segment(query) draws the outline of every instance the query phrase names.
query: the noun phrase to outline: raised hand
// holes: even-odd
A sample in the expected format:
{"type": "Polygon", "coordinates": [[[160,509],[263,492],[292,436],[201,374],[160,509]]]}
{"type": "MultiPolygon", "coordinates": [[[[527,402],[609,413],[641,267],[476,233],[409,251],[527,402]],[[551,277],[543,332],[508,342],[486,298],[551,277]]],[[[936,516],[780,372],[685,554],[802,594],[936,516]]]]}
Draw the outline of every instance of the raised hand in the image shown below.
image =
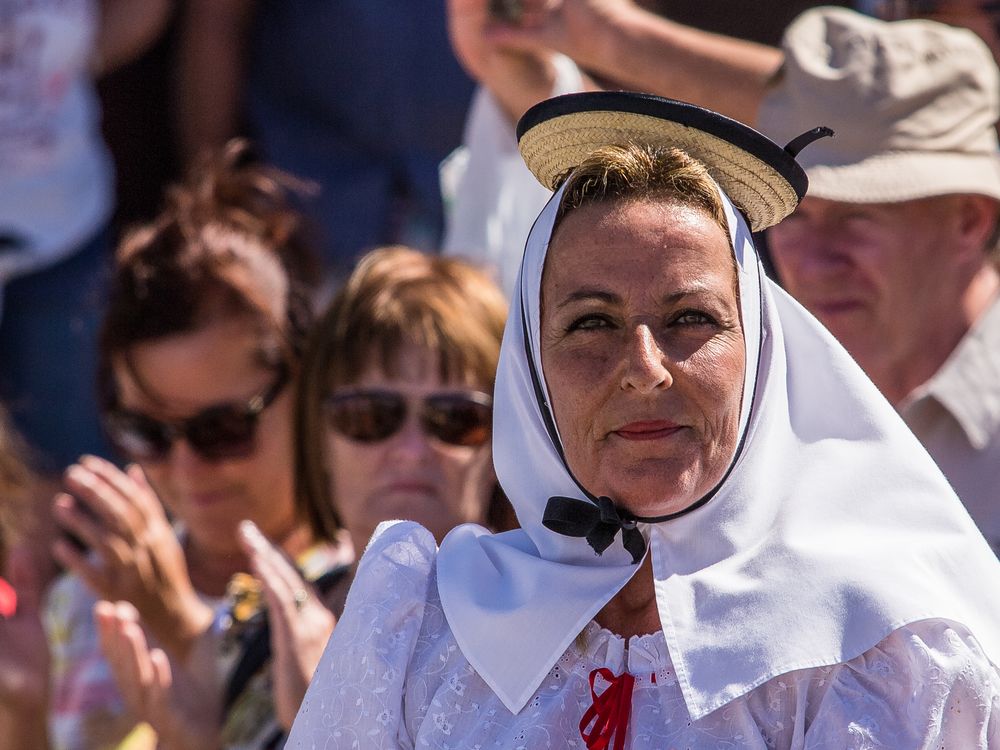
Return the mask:
{"type": "Polygon", "coordinates": [[[253,572],[261,582],[267,605],[271,636],[273,695],[277,720],[286,731],[290,729],[310,681],[336,623],[333,613],[319,600],[311,586],[300,575],[279,549],[266,539],[251,521],[243,521],[240,525],[240,538],[250,560],[253,572]]]}
{"type": "Polygon", "coordinates": [[[53,507],[56,521],[85,544],[89,551],[82,551],[65,539],[58,540],[52,548],[56,559],[82,579],[99,597],[112,601],[129,601],[139,613],[145,626],[175,659],[183,661],[192,643],[210,626],[213,611],[198,598],[192,586],[181,547],[159,501],[140,468],[132,465],[125,473],[109,462],[93,456],[86,456],[66,471],[64,479],[65,492],[56,496],[53,507]]]}
{"type": "Polygon", "coordinates": [[[551,61],[552,53],[533,38],[522,39],[516,32],[520,29],[534,28],[549,22],[558,0],[523,0],[524,13],[517,27],[492,18],[489,9],[490,0],[448,0],[449,31],[455,54],[469,74],[489,89],[514,120],[533,104],[550,95],[555,76],[551,61]]]}
{"type": "Polygon", "coordinates": [[[156,731],[160,750],[216,750],[219,746],[220,717],[219,706],[219,688],[214,681],[214,645],[207,636],[203,637],[188,659],[188,666],[179,665],[171,660],[163,650],[151,646],[140,623],[138,611],[130,603],[102,601],[96,604],[94,612],[102,650],[130,713],[149,724],[156,731]]]}

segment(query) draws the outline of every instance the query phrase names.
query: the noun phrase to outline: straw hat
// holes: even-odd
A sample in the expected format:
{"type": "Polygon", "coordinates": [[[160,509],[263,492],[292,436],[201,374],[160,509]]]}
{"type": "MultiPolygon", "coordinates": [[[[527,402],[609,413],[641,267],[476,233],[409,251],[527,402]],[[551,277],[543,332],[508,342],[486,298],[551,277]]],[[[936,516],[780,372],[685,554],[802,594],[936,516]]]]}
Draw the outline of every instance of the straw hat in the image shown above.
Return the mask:
{"type": "Polygon", "coordinates": [[[526,164],[540,182],[553,190],[558,177],[580,163],[597,149],[608,145],[649,144],[680,148],[704,163],[731,200],[744,212],[752,229],[758,231],[776,223],[792,212],[806,191],[808,180],[794,158],[795,148],[785,150],[752,128],[713,112],[687,103],[632,92],[590,92],[563,96],[543,101],[525,112],[517,127],[519,149],[526,164]]]}
{"type": "Polygon", "coordinates": [[[811,196],[851,203],[892,202],[959,193],[981,194],[1000,199],[1000,159],[995,124],[1000,114],[1000,76],[988,47],[972,32],[925,20],[885,22],[842,8],[826,7],[806,11],[787,29],[782,43],[786,60],[775,85],[763,101],[758,119],[759,130],[778,140],[818,121],[835,129],[838,137],[815,144],[798,160],[809,176],[811,196]]]}

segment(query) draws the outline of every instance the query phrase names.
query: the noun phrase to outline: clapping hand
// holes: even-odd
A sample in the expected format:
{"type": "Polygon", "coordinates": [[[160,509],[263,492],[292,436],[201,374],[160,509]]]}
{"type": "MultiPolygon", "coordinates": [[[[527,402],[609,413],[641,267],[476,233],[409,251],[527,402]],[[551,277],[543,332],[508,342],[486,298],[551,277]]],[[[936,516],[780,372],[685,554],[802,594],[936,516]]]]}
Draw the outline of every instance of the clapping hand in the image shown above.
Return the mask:
{"type": "Polygon", "coordinates": [[[141,625],[137,609],[127,602],[100,601],[95,606],[94,613],[103,652],[130,713],[149,724],[157,732],[158,746],[161,750],[216,750],[219,746],[220,719],[219,698],[220,692],[215,680],[214,668],[217,661],[214,651],[216,645],[207,633],[194,646],[185,666],[172,661],[162,649],[151,646],[141,625]]]}
{"type": "Polygon", "coordinates": [[[138,611],[145,626],[174,658],[184,660],[190,647],[211,624],[212,610],[199,599],[191,584],[183,552],[159,500],[138,466],[130,466],[125,473],[109,462],[93,456],[86,456],[66,471],[64,478],[66,492],[55,496],[54,511],[57,522],[81,541],[90,551],[82,551],[65,539],[58,540],[52,549],[56,559],[78,576],[101,598],[111,601],[129,601],[138,611]]]}
{"type": "Polygon", "coordinates": [[[245,521],[240,524],[239,536],[251,563],[252,570],[261,583],[266,601],[271,632],[272,672],[275,708],[278,722],[287,731],[291,727],[310,681],[336,623],[333,613],[318,599],[311,585],[307,583],[279,549],[266,539],[253,522],[245,521]]]}

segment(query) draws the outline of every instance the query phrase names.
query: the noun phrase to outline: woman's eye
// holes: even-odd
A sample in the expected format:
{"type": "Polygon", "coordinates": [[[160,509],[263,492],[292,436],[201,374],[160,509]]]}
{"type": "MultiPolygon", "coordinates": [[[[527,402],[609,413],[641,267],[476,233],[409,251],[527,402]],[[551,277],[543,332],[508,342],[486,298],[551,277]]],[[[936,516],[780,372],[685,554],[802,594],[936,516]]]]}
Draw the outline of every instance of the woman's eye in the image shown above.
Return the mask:
{"type": "Polygon", "coordinates": [[[710,316],[705,313],[695,310],[687,310],[678,314],[673,321],[675,324],[688,325],[707,325],[714,324],[715,320],[710,316]]]}
{"type": "Polygon", "coordinates": [[[580,330],[595,330],[608,327],[612,324],[606,317],[598,315],[585,315],[573,321],[567,329],[570,332],[580,330]]]}

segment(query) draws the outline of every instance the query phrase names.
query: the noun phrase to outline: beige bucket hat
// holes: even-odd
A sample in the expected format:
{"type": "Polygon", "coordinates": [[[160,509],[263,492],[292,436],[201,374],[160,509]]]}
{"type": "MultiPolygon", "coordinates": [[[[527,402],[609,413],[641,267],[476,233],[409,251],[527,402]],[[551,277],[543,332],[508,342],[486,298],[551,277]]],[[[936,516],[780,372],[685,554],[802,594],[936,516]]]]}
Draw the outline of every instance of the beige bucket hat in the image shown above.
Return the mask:
{"type": "Polygon", "coordinates": [[[972,32],[921,19],[886,23],[843,8],[823,7],[804,12],[787,30],[782,44],[786,60],[757,117],[760,131],[779,142],[817,124],[830,126],[837,136],[814,143],[797,158],[809,176],[810,196],[852,203],[894,202],[948,194],[981,194],[1000,199],[1000,155],[995,124],[1000,116],[1000,76],[988,47],[972,32]]]}

